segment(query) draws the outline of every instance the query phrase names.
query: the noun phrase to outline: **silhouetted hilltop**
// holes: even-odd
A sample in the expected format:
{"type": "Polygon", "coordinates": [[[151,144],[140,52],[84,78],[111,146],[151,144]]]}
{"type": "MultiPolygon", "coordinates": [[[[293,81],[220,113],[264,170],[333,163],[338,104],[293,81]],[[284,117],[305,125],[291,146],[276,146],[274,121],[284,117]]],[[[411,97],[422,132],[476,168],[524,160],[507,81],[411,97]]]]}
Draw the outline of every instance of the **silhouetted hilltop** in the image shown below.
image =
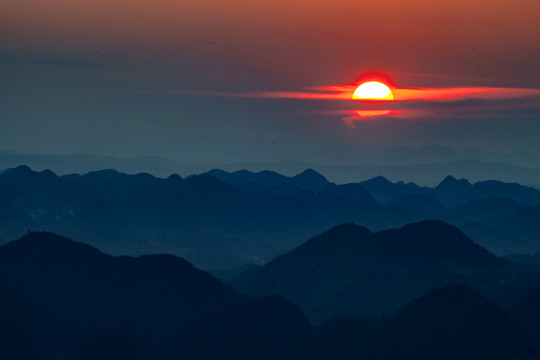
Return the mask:
{"type": "Polygon", "coordinates": [[[304,189],[307,189],[312,191],[317,192],[323,189],[329,182],[324,176],[312,169],[307,169],[299,174],[291,178],[291,182],[304,189]]]}
{"type": "Polygon", "coordinates": [[[468,190],[472,186],[467,179],[457,179],[450,175],[449,175],[439,183],[435,188],[436,191],[440,192],[458,194],[462,193],[468,190]]]}
{"type": "Polygon", "coordinates": [[[318,192],[324,188],[329,182],[324,176],[312,169],[307,169],[298,175],[291,177],[284,176],[275,172],[271,171],[252,172],[247,170],[242,170],[231,173],[218,169],[213,169],[206,173],[230,184],[239,185],[250,183],[261,185],[265,187],[276,187],[284,183],[292,183],[300,188],[318,192]]]}
{"type": "Polygon", "coordinates": [[[372,194],[377,201],[384,203],[402,197],[415,194],[422,194],[430,192],[424,188],[420,187],[413,183],[406,184],[402,182],[393,183],[381,175],[376,177],[359,183],[362,186],[372,194]]]}
{"type": "Polygon", "coordinates": [[[25,208],[31,205],[36,200],[40,200],[48,193],[61,184],[62,182],[51,170],[45,170],[41,172],[34,172],[28,167],[23,165],[16,168],[5,170],[0,176],[0,187],[3,191],[4,195],[8,200],[17,202],[25,208]]]}
{"type": "MultiPolygon", "coordinates": [[[[0,290],[5,289],[37,301],[44,306],[73,320],[70,326],[74,327],[72,334],[74,343],[85,338],[111,331],[120,326],[139,336],[150,337],[157,329],[170,327],[194,315],[216,307],[241,301],[245,297],[213,277],[195,268],[183,259],[168,255],[150,255],[137,258],[127,257],[111,257],[90,246],[74,242],[66,238],[49,233],[29,233],[29,234],[0,248],[0,290]]],[[[54,340],[57,351],[64,350],[72,344],[64,338],[54,340]]]]}
{"type": "Polygon", "coordinates": [[[492,285],[491,275],[504,268],[505,263],[474,243],[456,228],[439,221],[424,221],[396,229],[372,233],[366,229],[353,224],[338,226],[268,263],[246,280],[238,284],[239,289],[253,295],[276,293],[282,295],[299,304],[303,311],[315,322],[323,321],[335,316],[351,314],[366,315],[379,315],[391,313],[407,302],[431,288],[457,282],[477,282],[476,276],[485,276],[485,282],[492,285]]]}
{"type": "Polygon", "coordinates": [[[458,229],[441,221],[425,221],[406,225],[399,229],[384,230],[375,234],[376,241],[378,242],[380,251],[392,256],[416,258],[423,261],[433,261],[439,263],[449,263],[466,266],[497,266],[502,262],[482,247],[473,243],[471,239],[466,236],[458,229]]]}
{"type": "MultiPolygon", "coordinates": [[[[51,233],[33,232],[0,248],[0,337],[7,342],[0,347],[1,359],[45,360],[136,359],[168,360],[177,359],[205,360],[292,359],[324,360],[363,359],[536,359],[540,353],[538,310],[538,289],[524,297],[506,313],[476,291],[465,285],[442,286],[466,281],[485,284],[501,284],[519,281],[519,271],[474,244],[457,229],[438,221],[426,221],[387,231],[372,233],[364,227],[349,223],[332,228],[258,270],[251,279],[297,297],[299,306],[284,297],[274,295],[251,298],[236,291],[182,259],[169,255],[150,255],[138,257],[112,257],[94,248],[51,233]],[[365,310],[373,312],[385,310],[388,315],[381,318],[353,316],[365,310]],[[301,308],[306,310],[315,321],[330,320],[317,327],[311,325],[301,308]],[[331,318],[337,312],[345,316],[331,318]]],[[[514,289],[540,283],[538,273],[526,268],[529,283],[517,282],[514,289]]]]}
{"type": "Polygon", "coordinates": [[[231,173],[218,169],[213,169],[206,173],[210,175],[220,179],[228,183],[233,184],[239,185],[244,184],[251,182],[264,186],[270,187],[274,187],[286,182],[290,182],[290,178],[287,177],[272,171],[263,171],[255,173],[247,170],[242,170],[231,173]]]}
{"type": "Polygon", "coordinates": [[[471,185],[466,179],[457,180],[451,176],[447,176],[434,190],[438,197],[446,203],[453,205],[463,202],[480,199],[501,197],[505,198],[509,198],[525,205],[539,204],[540,200],[540,191],[533,188],[514,183],[506,183],[499,181],[492,180],[486,181],[481,181],[471,185]]]}
{"type": "Polygon", "coordinates": [[[62,175],[62,179],[66,181],[80,181],[92,186],[98,185],[109,180],[122,177],[126,175],[116,170],[112,169],[105,169],[101,170],[89,172],[83,175],[72,174],[63,176],[62,175]]]}

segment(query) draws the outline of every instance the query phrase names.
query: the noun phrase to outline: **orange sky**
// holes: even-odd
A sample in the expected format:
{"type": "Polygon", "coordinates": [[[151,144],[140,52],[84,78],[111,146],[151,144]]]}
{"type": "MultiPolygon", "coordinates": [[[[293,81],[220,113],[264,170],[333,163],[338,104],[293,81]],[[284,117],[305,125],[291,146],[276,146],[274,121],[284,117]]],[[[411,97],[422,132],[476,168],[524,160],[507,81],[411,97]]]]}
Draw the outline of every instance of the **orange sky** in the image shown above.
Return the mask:
{"type": "MultiPolygon", "coordinates": [[[[525,86],[535,86],[539,80],[540,42],[540,0],[495,0],[413,1],[391,0],[377,2],[353,1],[226,1],[134,1],[120,0],[81,2],[62,0],[20,0],[2,4],[1,23],[3,50],[34,55],[41,52],[55,56],[92,57],[96,48],[112,57],[133,56],[180,64],[208,57],[218,57],[225,67],[240,62],[279,78],[278,84],[300,84],[311,86],[345,80],[355,76],[362,69],[382,69],[393,72],[438,74],[432,79],[454,85],[464,80],[443,79],[443,75],[510,81],[525,86]]],[[[436,86],[436,83],[422,84],[415,77],[397,74],[401,86],[436,86]]],[[[223,86],[235,80],[208,65],[209,69],[223,86]]]]}

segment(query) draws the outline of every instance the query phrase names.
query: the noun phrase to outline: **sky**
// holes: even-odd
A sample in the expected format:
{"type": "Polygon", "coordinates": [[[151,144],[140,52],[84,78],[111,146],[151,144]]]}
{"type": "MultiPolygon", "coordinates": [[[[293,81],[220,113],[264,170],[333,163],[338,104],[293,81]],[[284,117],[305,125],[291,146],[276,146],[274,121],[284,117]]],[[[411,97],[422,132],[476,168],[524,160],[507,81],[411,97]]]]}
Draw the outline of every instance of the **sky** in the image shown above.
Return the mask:
{"type": "Polygon", "coordinates": [[[538,0],[471,0],[437,1],[417,0],[355,1],[277,0],[269,1],[101,0],[80,2],[63,0],[18,0],[0,4],[0,150],[45,154],[90,153],[123,157],[147,155],[167,157],[182,162],[304,161],[351,165],[365,149],[448,147],[461,151],[473,148],[486,152],[528,152],[540,155],[540,29],[538,0]],[[350,100],[350,90],[374,74],[393,88],[396,101],[377,103],[350,100]]]}

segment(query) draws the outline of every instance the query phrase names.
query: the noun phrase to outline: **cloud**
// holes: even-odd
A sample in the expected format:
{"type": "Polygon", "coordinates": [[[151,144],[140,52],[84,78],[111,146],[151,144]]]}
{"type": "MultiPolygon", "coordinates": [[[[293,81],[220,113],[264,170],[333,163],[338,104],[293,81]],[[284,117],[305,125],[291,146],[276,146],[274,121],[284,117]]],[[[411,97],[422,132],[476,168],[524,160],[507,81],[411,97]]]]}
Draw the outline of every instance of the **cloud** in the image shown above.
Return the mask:
{"type": "Polygon", "coordinates": [[[163,94],[183,96],[231,97],[244,98],[311,100],[321,102],[327,100],[338,101],[341,105],[334,110],[319,111],[319,115],[339,116],[346,126],[351,127],[358,121],[367,121],[382,117],[390,117],[402,119],[426,120],[460,119],[465,120],[503,117],[521,112],[520,117],[536,116],[540,108],[540,89],[526,88],[496,87],[457,87],[435,88],[402,88],[391,85],[395,100],[370,101],[353,99],[353,94],[359,83],[348,85],[331,85],[308,88],[302,91],[235,92],[196,90],[161,90],[155,91],[163,94]]]}
{"type": "MultiPolygon", "coordinates": [[[[454,101],[470,99],[490,100],[494,100],[535,97],[540,97],[540,89],[522,88],[486,87],[463,87],[441,88],[404,88],[392,87],[395,102],[420,101],[454,101]]],[[[357,85],[332,85],[310,88],[303,91],[277,91],[255,92],[232,92],[200,90],[158,90],[155,92],[166,94],[203,96],[232,97],[257,98],[294,99],[333,100],[344,100],[358,102],[367,102],[365,101],[351,98],[357,85]]]]}

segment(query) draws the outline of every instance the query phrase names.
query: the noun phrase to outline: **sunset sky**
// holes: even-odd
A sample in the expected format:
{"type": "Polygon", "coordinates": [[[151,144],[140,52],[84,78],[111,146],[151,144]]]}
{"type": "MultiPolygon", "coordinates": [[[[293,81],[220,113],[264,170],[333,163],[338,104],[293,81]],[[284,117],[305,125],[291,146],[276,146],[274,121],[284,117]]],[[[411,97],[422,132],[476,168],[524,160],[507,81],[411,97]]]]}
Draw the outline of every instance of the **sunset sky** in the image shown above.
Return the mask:
{"type": "Polygon", "coordinates": [[[116,0],[77,1],[57,0],[17,0],[0,4],[0,150],[52,154],[92,153],[117,156],[158,155],[184,162],[286,161],[354,162],[355,152],[368,148],[449,146],[460,151],[475,147],[483,151],[526,151],[540,154],[540,0],[477,0],[431,1],[424,0],[350,1],[258,0],[254,1],[116,0]],[[360,78],[376,71],[390,81],[397,101],[386,104],[373,104],[326,96],[357,86],[360,78]]]}

